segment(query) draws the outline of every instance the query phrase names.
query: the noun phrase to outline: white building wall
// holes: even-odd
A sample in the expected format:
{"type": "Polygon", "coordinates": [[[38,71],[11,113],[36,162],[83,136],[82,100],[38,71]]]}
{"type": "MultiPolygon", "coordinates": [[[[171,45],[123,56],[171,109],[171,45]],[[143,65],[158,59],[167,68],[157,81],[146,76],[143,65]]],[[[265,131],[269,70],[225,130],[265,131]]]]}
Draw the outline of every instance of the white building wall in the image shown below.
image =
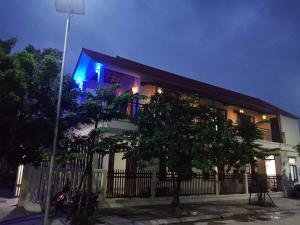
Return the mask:
{"type": "Polygon", "coordinates": [[[299,154],[296,150],[295,147],[300,141],[300,137],[299,124],[297,119],[295,119],[280,115],[280,124],[282,132],[284,132],[285,141],[286,143],[285,144],[281,144],[281,151],[280,153],[282,161],[282,174],[285,174],[289,179],[291,175],[291,170],[289,160],[289,158],[294,158],[297,166],[298,173],[298,177],[299,179],[300,169],[300,159],[299,154]]]}
{"type": "Polygon", "coordinates": [[[298,121],[299,120],[280,115],[280,119],[282,132],[286,133],[285,134],[285,138],[286,144],[291,145],[295,145],[299,144],[300,140],[299,125],[298,121]]]}

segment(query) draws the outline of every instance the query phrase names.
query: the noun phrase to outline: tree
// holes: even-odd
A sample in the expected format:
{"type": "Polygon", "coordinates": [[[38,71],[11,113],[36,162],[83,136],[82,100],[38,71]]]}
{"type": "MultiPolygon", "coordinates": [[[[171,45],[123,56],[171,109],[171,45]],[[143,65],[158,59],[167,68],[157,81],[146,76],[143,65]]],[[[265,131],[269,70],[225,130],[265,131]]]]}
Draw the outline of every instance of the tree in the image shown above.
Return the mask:
{"type": "Polygon", "coordinates": [[[199,168],[204,169],[209,167],[208,156],[210,149],[210,140],[212,135],[211,131],[216,126],[211,113],[211,110],[207,107],[199,105],[199,98],[195,95],[189,95],[173,91],[165,90],[161,93],[157,93],[151,97],[149,103],[144,105],[142,109],[133,120],[137,127],[137,131],[130,134],[130,141],[134,141],[129,151],[131,155],[133,153],[138,160],[149,161],[154,158],[157,158],[165,161],[169,172],[172,172],[173,188],[173,204],[174,214],[179,208],[179,196],[182,179],[191,175],[193,166],[199,168]]]}
{"type": "MultiPolygon", "coordinates": [[[[277,149],[276,148],[270,149],[262,147],[262,145],[256,142],[258,139],[262,139],[263,135],[254,122],[252,122],[250,117],[246,115],[240,114],[239,120],[237,128],[237,135],[241,138],[240,147],[240,164],[250,164],[251,168],[251,176],[252,182],[250,190],[250,195],[249,204],[251,200],[251,194],[252,190],[257,193],[258,200],[257,204],[261,205],[265,205],[264,195],[267,191],[266,184],[267,180],[265,175],[261,175],[257,174],[255,169],[257,163],[257,159],[263,159],[267,156],[274,153],[277,149]]],[[[271,200],[272,204],[274,202],[271,200]]]]}
{"type": "Polygon", "coordinates": [[[239,147],[239,142],[237,137],[237,133],[232,121],[226,118],[226,114],[223,114],[221,110],[211,108],[210,114],[214,122],[214,126],[210,126],[211,128],[211,134],[209,142],[210,144],[210,150],[208,155],[210,164],[211,162],[211,167],[216,166],[219,174],[224,174],[225,167],[227,167],[227,170],[233,167],[239,167],[240,154],[239,147]]]}
{"type": "MultiPolygon", "coordinates": [[[[115,134],[108,134],[108,129],[103,127],[102,123],[107,123],[113,120],[126,119],[128,116],[126,111],[129,104],[136,101],[141,96],[128,93],[117,95],[117,91],[120,86],[116,84],[109,87],[99,87],[94,90],[94,94],[88,91],[82,93],[84,100],[78,108],[77,117],[81,124],[93,125],[94,127],[87,136],[71,136],[70,139],[73,143],[74,149],[71,149],[71,154],[77,151],[76,143],[81,142],[85,143],[88,147],[87,152],[87,162],[84,174],[80,181],[81,185],[83,181],[87,176],[87,191],[86,206],[83,211],[78,214],[87,222],[91,216],[91,212],[88,206],[92,200],[93,162],[94,154],[97,153],[101,155],[101,160],[103,160],[104,155],[113,152],[121,151],[122,149],[126,148],[126,144],[123,140],[123,136],[115,134]]],[[[72,217],[78,218],[76,213],[72,217]]]]}
{"type": "Polygon", "coordinates": [[[240,113],[239,117],[239,121],[237,127],[236,126],[237,131],[237,135],[241,138],[240,145],[240,153],[239,160],[240,164],[244,165],[246,164],[250,164],[251,168],[251,172],[254,176],[256,172],[255,168],[256,168],[257,159],[264,159],[266,155],[267,156],[273,153],[276,149],[272,149],[264,148],[261,144],[256,142],[257,140],[262,139],[263,139],[263,133],[258,129],[257,124],[256,124],[250,120],[252,119],[248,116],[240,113]]]}
{"type": "MultiPolygon", "coordinates": [[[[56,110],[58,83],[58,77],[61,61],[61,52],[55,49],[45,49],[41,51],[36,49],[30,45],[20,52],[10,53],[16,42],[15,37],[7,40],[0,40],[0,135],[1,147],[0,156],[1,164],[8,164],[14,166],[39,160],[41,152],[51,148],[56,110]]],[[[76,124],[73,114],[68,113],[75,110],[77,103],[77,93],[73,88],[72,81],[70,76],[65,76],[63,88],[62,105],[62,111],[60,125],[60,139],[64,136],[65,131],[76,124]]]]}

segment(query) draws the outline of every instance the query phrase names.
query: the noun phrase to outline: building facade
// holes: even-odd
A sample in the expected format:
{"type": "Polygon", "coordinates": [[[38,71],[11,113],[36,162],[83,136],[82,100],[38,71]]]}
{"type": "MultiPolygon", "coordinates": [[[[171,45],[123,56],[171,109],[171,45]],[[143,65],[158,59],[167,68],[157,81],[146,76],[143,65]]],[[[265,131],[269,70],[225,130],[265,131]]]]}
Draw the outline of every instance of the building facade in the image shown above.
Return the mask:
{"type": "MultiPolygon", "coordinates": [[[[212,106],[224,110],[226,116],[234,122],[238,121],[239,115],[242,113],[250,117],[253,122],[258,123],[264,121],[270,121],[267,123],[260,123],[259,128],[263,133],[263,140],[256,140],[266,148],[277,148],[277,154],[266,157],[266,159],[258,161],[258,172],[270,176],[276,176],[285,175],[295,182],[299,180],[300,159],[295,147],[300,141],[298,117],[266,102],[260,99],[245,95],[198,81],[138,63],[118,56],[113,57],[83,48],[73,74],[74,82],[79,89],[93,92],[96,87],[107,87],[115,83],[120,83],[119,93],[129,92],[138,93],[142,95],[150,96],[166,88],[171,88],[177,90],[187,91],[196,93],[201,96],[201,104],[212,106]]],[[[123,153],[117,153],[105,156],[103,160],[102,169],[112,170],[121,169],[128,169],[132,162],[128,159],[123,159],[123,153]]],[[[114,133],[120,133],[127,130],[132,130],[136,128],[128,120],[119,120],[104,124],[102,125],[109,128],[109,132],[114,133]]],[[[94,126],[82,126],[78,132],[83,135],[88,133],[94,126]]],[[[128,108],[128,113],[133,115],[138,109],[138,103],[128,108]]],[[[144,104],[146,100],[142,100],[139,104],[144,104]]]]}

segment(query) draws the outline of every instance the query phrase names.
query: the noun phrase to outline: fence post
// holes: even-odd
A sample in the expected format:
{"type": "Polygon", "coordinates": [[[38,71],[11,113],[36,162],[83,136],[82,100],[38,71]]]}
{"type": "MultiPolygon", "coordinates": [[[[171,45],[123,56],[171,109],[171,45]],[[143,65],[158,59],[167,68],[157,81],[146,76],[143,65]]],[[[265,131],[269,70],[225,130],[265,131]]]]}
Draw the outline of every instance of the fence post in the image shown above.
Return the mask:
{"type": "Polygon", "coordinates": [[[215,187],[216,195],[219,195],[220,190],[219,189],[218,173],[216,173],[215,176],[215,187]]]}
{"type": "Polygon", "coordinates": [[[249,193],[248,178],[248,174],[246,173],[244,173],[244,186],[245,194],[248,194],[249,193]]]}
{"type": "Polygon", "coordinates": [[[102,170],[101,183],[100,191],[101,189],[100,195],[102,199],[105,199],[106,198],[107,190],[107,179],[108,173],[107,175],[107,170],[102,170]]]}
{"type": "Polygon", "coordinates": [[[155,197],[156,195],[156,171],[154,170],[152,170],[151,179],[151,197],[155,197]]]}

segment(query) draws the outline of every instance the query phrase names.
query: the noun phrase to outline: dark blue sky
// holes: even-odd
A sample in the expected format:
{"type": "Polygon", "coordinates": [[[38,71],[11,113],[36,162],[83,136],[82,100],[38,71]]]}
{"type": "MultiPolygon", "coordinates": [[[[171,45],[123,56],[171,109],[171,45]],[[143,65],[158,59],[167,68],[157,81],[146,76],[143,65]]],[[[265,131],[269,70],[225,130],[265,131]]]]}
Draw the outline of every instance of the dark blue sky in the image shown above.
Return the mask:
{"type": "MultiPolygon", "coordinates": [[[[180,74],[188,77],[261,98],[300,116],[300,1],[294,0],[199,0],[86,0],[86,15],[73,17],[70,35],[67,58],[67,72],[71,73],[74,67],[82,47],[113,55],[119,55],[152,66],[180,74]]],[[[0,0],[0,39],[16,36],[20,39],[15,49],[23,49],[29,42],[39,48],[54,47],[62,50],[66,16],[55,12],[54,0],[0,0]]]]}

